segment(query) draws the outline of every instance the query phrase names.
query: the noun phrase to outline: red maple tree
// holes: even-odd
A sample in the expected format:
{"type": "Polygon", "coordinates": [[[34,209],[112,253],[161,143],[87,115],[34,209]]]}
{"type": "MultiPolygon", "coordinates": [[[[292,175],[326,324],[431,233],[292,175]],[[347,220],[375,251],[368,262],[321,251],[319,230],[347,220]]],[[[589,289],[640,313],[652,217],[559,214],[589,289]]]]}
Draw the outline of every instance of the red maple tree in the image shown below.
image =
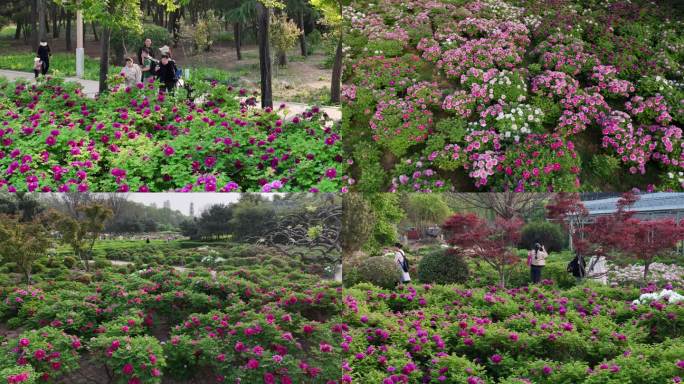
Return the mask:
{"type": "Polygon", "coordinates": [[[610,215],[599,217],[591,224],[584,227],[585,238],[594,248],[594,254],[601,256],[617,255],[633,260],[640,260],[644,265],[643,279],[647,282],[650,265],[654,262],[655,258],[675,249],[679,241],[684,240],[684,221],[678,223],[671,219],[643,220],[635,217],[636,212],[630,209],[639,199],[638,195],[629,192],[624,194],[617,202],[617,211],[610,215]]]}
{"type": "Polygon", "coordinates": [[[493,221],[487,221],[472,213],[463,214],[457,213],[448,219],[443,226],[447,239],[448,244],[464,249],[466,255],[479,261],[484,261],[495,269],[499,276],[499,286],[505,287],[506,278],[512,266],[521,261],[514,251],[515,245],[519,243],[521,235],[521,229],[524,223],[521,219],[516,217],[508,219],[498,217],[493,221]]]}
{"type": "Polygon", "coordinates": [[[570,241],[570,248],[579,251],[582,255],[588,250],[587,243],[583,238],[583,225],[588,215],[588,211],[584,205],[578,193],[568,193],[562,192],[556,194],[546,206],[546,217],[550,220],[559,222],[568,233],[570,241]]]}

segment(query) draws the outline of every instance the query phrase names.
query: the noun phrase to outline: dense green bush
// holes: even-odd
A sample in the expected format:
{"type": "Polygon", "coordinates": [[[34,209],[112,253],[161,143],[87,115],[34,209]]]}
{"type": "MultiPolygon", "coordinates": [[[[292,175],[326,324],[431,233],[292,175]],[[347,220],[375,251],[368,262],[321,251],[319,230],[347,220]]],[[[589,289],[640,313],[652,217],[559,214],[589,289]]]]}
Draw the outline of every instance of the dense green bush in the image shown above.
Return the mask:
{"type": "Polygon", "coordinates": [[[532,222],[525,225],[522,230],[521,239],[519,246],[526,249],[532,249],[535,243],[538,242],[544,246],[548,252],[557,252],[565,248],[566,244],[566,236],[560,225],[544,221],[537,222],[532,222]]]}
{"type": "Polygon", "coordinates": [[[364,282],[368,282],[382,288],[393,288],[401,279],[401,275],[399,270],[391,258],[383,256],[376,256],[363,260],[359,265],[357,269],[359,277],[359,281],[364,282]]]}
{"type": "Polygon", "coordinates": [[[418,279],[424,283],[437,283],[442,284],[461,283],[465,283],[469,276],[469,270],[468,265],[460,251],[443,249],[438,249],[422,257],[418,266],[418,279]]]}

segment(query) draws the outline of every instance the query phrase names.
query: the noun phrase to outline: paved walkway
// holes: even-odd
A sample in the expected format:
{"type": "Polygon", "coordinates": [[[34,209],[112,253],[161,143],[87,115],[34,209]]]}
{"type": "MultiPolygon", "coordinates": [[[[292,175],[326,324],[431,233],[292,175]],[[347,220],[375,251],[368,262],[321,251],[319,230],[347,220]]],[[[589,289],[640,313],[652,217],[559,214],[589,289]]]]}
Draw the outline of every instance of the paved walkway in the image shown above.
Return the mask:
{"type": "MultiPolygon", "coordinates": [[[[99,84],[97,81],[74,78],[75,77],[66,77],[65,81],[71,81],[80,83],[83,87],[84,93],[89,97],[94,97],[98,94],[99,84]]],[[[277,108],[282,104],[286,104],[288,112],[284,117],[286,118],[290,118],[297,114],[300,114],[312,107],[306,104],[280,101],[274,101],[274,107],[277,108]]],[[[0,76],[8,78],[10,80],[22,79],[33,80],[35,75],[32,73],[0,69],[0,76]]],[[[331,119],[338,121],[341,120],[342,115],[339,107],[321,107],[321,109],[329,115],[331,119]]]]}

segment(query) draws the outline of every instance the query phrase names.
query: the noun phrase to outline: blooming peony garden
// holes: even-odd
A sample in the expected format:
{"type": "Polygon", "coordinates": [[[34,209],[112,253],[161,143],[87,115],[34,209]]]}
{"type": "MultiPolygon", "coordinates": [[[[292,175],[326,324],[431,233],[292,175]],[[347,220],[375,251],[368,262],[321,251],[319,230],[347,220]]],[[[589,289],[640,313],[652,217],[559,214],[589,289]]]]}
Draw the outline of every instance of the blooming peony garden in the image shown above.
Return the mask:
{"type": "Polygon", "coordinates": [[[345,146],[355,161],[350,172],[361,191],[513,190],[524,191],[625,190],[635,187],[646,190],[678,190],[684,188],[683,163],[684,87],[682,83],[683,21],[680,9],[645,1],[578,2],[573,0],[551,1],[462,0],[456,1],[395,1],[355,2],[346,10],[351,29],[346,39],[348,60],[343,93],[345,146]]]}
{"type": "MultiPolygon", "coordinates": [[[[401,286],[395,290],[381,289],[369,284],[360,284],[344,291],[345,318],[351,328],[345,335],[344,382],[365,383],[505,383],[509,384],[538,383],[680,383],[684,374],[684,344],[682,340],[684,309],[682,302],[669,304],[667,298],[631,303],[641,293],[638,288],[612,288],[590,284],[562,290],[551,279],[541,285],[504,289],[493,287],[471,287],[460,285],[416,284],[401,286]]],[[[654,292],[658,287],[648,286],[641,292],[654,292]]]]}
{"type": "MultiPolygon", "coordinates": [[[[56,259],[48,263],[33,285],[12,286],[6,279],[9,275],[4,266],[0,278],[0,335],[7,334],[7,338],[0,337],[0,383],[119,383],[132,384],[169,383],[334,383],[340,376],[342,334],[347,329],[340,316],[343,304],[339,284],[301,272],[294,259],[276,266],[267,250],[260,248],[251,251],[264,252],[256,257],[236,256],[212,271],[202,266],[202,249],[195,258],[184,256],[195,268],[175,268],[168,266],[111,265],[101,260],[93,274],[85,274],[66,268],[56,259]],[[241,267],[237,265],[260,263],[264,267],[241,267]]],[[[221,252],[221,248],[212,248],[214,252],[221,252]]]]}
{"type": "Polygon", "coordinates": [[[139,83],[135,88],[126,88],[121,84],[115,85],[113,92],[95,99],[87,98],[75,83],[66,83],[57,77],[36,83],[0,81],[0,191],[73,192],[98,191],[111,192],[212,191],[235,192],[340,191],[347,183],[346,166],[341,147],[339,125],[316,107],[300,115],[284,118],[277,112],[288,107],[283,104],[275,110],[257,108],[255,98],[245,90],[214,82],[192,82],[193,94],[178,89],[176,95],[159,94],[155,83],[139,83]]]}

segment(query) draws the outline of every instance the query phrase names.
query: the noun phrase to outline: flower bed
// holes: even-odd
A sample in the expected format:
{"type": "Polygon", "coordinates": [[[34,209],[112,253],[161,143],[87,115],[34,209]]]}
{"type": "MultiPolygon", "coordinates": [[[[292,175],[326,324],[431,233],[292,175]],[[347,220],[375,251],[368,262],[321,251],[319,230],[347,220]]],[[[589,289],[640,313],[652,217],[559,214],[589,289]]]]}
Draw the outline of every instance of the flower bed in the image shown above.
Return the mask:
{"type": "Polygon", "coordinates": [[[640,296],[639,290],[631,288],[612,288],[588,285],[565,290],[557,289],[550,280],[541,285],[504,290],[492,287],[467,289],[461,286],[429,285],[415,285],[403,286],[394,291],[383,290],[368,284],[361,284],[344,291],[344,301],[347,306],[345,316],[349,329],[344,334],[344,382],[349,383],[601,383],[654,383],[679,382],[684,374],[684,343],[682,339],[684,305],[657,301],[638,306],[630,301],[640,296]]]}
{"type": "Polygon", "coordinates": [[[318,277],[282,268],[232,268],[214,273],[199,268],[182,274],[170,268],[150,268],[134,273],[119,273],[108,270],[98,272],[90,283],[56,280],[23,290],[0,288],[0,300],[8,310],[0,311],[0,325],[19,326],[27,331],[0,343],[0,377],[10,383],[61,382],[82,374],[108,376],[113,382],[127,384],[160,383],[164,376],[190,381],[197,379],[215,378],[216,382],[285,383],[329,383],[339,379],[342,312],[341,290],[336,283],[324,281],[318,277]]]}
{"type": "Polygon", "coordinates": [[[682,82],[682,20],[668,21],[670,9],[644,1],[618,1],[588,4],[572,0],[563,1],[551,7],[540,1],[510,2],[506,0],[428,1],[386,1],[354,2],[345,10],[352,26],[347,40],[349,55],[343,101],[345,147],[354,155],[351,173],[361,191],[378,189],[429,192],[449,189],[543,191],[630,189],[684,189],[684,168],[682,128],[684,124],[684,86],[682,82]],[[430,161],[430,177],[411,177],[405,164],[430,161]],[[486,137],[488,142],[473,146],[474,137],[486,137]],[[534,135],[557,135],[553,140],[540,140],[534,135]],[[532,158],[521,156],[531,152],[543,155],[532,158]],[[604,175],[621,174],[615,179],[604,175]]]}
{"type": "Polygon", "coordinates": [[[243,191],[339,191],[347,182],[338,126],[315,107],[302,115],[286,120],[273,111],[256,108],[254,98],[247,97],[246,91],[215,83],[195,83],[195,92],[205,95],[193,102],[187,100],[184,91],[179,90],[177,97],[157,94],[156,84],[140,84],[132,89],[115,86],[112,93],[95,100],[85,97],[73,83],[63,83],[60,79],[52,78],[34,85],[23,82],[9,83],[0,79],[0,191],[103,191],[107,192],[216,191],[232,192],[243,191]]]}

